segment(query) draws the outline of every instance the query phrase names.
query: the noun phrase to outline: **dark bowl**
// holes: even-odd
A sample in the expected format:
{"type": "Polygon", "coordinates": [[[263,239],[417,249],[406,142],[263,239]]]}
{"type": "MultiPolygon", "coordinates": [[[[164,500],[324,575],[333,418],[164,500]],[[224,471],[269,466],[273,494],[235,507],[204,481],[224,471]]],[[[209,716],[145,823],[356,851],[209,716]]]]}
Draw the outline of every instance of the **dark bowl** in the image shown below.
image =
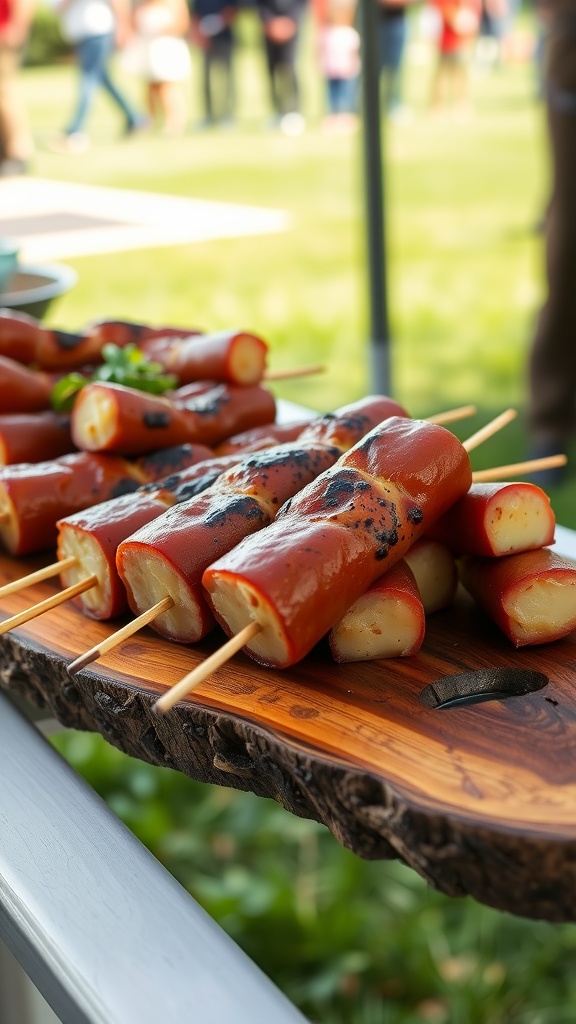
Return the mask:
{"type": "Polygon", "coordinates": [[[53,300],[71,289],[77,283],[77,273],[71,268],[62,264],[28,265],[19,264],[9,280],[7,291],[0,291],[0,308],[19,310],[39,320],[43,317],[53,300]]]}

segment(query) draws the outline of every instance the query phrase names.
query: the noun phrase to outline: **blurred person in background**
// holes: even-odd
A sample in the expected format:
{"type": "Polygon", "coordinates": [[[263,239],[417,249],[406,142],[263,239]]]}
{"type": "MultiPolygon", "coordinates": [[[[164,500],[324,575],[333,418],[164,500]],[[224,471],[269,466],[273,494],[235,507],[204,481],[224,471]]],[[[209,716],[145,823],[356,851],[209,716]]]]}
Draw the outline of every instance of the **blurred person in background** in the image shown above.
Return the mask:
{"type": "Polygon", "coordinates": [[[382,109],[395,119],[402,120],[408,117],[409,113],[402,103],[402,75],[408,32],[408,7],[413,0],[378,0],[378,39],[382,96],[382,109]]]}
{"type": "Polygon", "coordinates": [[[125,0],[56,0],[55,8],[60,20],[62,34],[73,46],[79,77],[77,100],[70,120],[63,133],[50,141],[49,148],[57,152],[82,153],[88,149],[89,139],[85,132],[85,128],[95,95],[100,88],[104,89],[123,114],[125,135],[130,135],[148,124],[147,119],[132,106],[112,80],[108,67],[115,45],[124,46],[130,34],[130,12],[125,0]]]}
{"type": "Polygon", "coordinates": [[[233,62],[235,41],[233,25],[238,9],[236,0],[192,0],[192,23],[191,34],[192,40],[202,53],[203,63],[203,86],[204,116],[198,127],[203,128],[219,123],[225,127],[233,124],[235,112],[235,95],[233,62]]]}
{"type": "Polygon", "coordinates": [[[25,174],[34,149],[25,107],[19,88],[18,75],[33,16],[33,0],[0,0],[0,177],[7,177],[25,174]]]}
{"type": "Polygon", "coordinates": [[[358,84],[360,69],[360,34],[354,26],[356,7],[355,0],[327,0],[324,22],[319,25],[318,34],[319,66],[326,84],[328,113],[323,123],[324,130],[330,132],[345,132],[353,130],[357,127],[358,84]]]}
{"type": "Polygon", "coordinates": [[[265,53],[270,86],[272,107],[274,112],[272,124],[279,127],[283,133],[292,136],[300,135],[305,129],[305,121],[301,111],[300,85],[297,63],[302,20],[307,7],[307,0],[255,0],[263,31],[265,53]]]}
{"type": "Polygon", "coordinates": [[[469,92],[469,73],[474,44],[479,32],[482,9],[480,0],[433,0],[440,17],[440,29],[437,42],[438,49],[437,64],[432,83],[431,106],[433,111],[438,112],[443,108],[451,108],[457,116],[468,117],[471,112],[469,92]]]}
{"type": "MultiPolygon", "coordinates": [[[[530,457],[535,458],[564,452],[576,428],[576,9],[573,2],[558,0],[550,9],[547,39],[544,82],[552,177],[551,196],[544,225],[547,286],[547,296],[540,312],[528,359],[528,425],[531,437],[530,457]]],[[[533,479],[543,486],[558,484],[564,477],[566,470],[562,467],[534,474],[533,479]]]]}
{"type": "Polygon", "coordinates": [[[505,56],[505,41],[511,29],[512,13],[512,6],[510,0],[482,0],[482,7],[480,27],[477,48],[477,57],[480,64],[488,70],[500,66],[505,56]]]}
{"type": "Polygon", "coordinates": [[[190,27],[190,18],[186,0],[137,0],[133,9],[132,20],[134,35],[125,52],[129,62],[131,50],[134,66],[145,83],[147,109],[151,122],[162,124],[164,134],[173,137],[182,135],[186,129],[187,107],[184,83],[191,77],[191,61],[187,38],[190,27]]]}

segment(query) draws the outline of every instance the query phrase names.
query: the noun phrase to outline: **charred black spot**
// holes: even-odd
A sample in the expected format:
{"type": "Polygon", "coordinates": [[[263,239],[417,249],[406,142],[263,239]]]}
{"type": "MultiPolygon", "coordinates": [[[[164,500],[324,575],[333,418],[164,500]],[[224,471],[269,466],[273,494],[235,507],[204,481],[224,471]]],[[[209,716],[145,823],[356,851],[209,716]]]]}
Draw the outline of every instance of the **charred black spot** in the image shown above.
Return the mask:
{"type": "Polygon", "coordinates": [[[416,506],[408,509],[407,518],[409,522],[415,525],[419,524],[423,521],[424,515],[422,509],[416,506]]]}
{"type": "Polygon", "coordinates": [[[336,507],[341,501],[342,497],[353,493],[355,487],[354,482],[343,477],[338,477],[330,482],[324,494],[324,502],[327,507],[336,507]]]}
{"type": "Polygon", "coordinates": [[[218,472],[207,473],[191,481],[180,484],[180,477],[176,475],[173,479],[173,485],[168,484],[166,481],[162,481],[162,487],[171,491],[174,495],[177,501],[184,501],[201,493],[213,484],[222,475],[218,472]]]}
{"type": "Polygon", "coordinates": [[[139,484],[136,480],[127,477],[117,482],[117,483],[112,490],[110,496],[112,498],[119,497],[125,494],[132,493],[139,489],[139,484]]]}
{"type": "Polygon", "coordinates": [[[188,444],[183,444],[157,451],[145,456],[139,460],[139,464],[147,475],[151,473],[157,474],[176,469],[182,466],[183,462],[189,458],[192,450],[192,445],[188,444]]]}
{"type": "Polygon", "coordinates": [[[256,500],[246,496],[240,496],[230,500],[225,501],[222,508],[215,510],[207,515],[205,521],[207,526],[212,526],[225,525],[229,516],[233,515],[242,517],[249,521],[261,521],[266,524],[270,518],[264,513],[260,505],[256,500]]]}
{"type": "Polygon", "coordinates": [[[360,492],[367,491],[371,489],[371,485],[368,481],[364,480],[359,480],[355,485],[355,489],[360,492]]]}
{"type": "Polygon", "coordinates": [[[366,529],[370,529],[374,524],[374,519],[372,518],[366,518],[364,521],[364,525],[366,529]]]}
{"type": "Polygon", "coordinates": [[[73,350],[81,345],[86,339],[85,335],[57,330],[53,330],[53,334],[58,347],[64,350],[69,351],[73,350]]]}
{"type": "Polygon", "coordinates": [[[171,414],[167,411],[159,411],[157,412],[146,412],[143,416],[143,422],[145,427],[149,429],[160,429],[169,427],[171,420],[171,414]]]}

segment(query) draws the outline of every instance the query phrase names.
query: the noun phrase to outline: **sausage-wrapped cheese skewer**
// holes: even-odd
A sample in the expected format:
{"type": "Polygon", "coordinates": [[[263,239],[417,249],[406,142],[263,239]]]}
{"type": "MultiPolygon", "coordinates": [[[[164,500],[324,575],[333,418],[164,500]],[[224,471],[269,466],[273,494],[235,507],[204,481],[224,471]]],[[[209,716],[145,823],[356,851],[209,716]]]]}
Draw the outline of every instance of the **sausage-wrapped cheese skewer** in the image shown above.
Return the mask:
{"type": "Polygon", "coordinates": [[[167,638],[189,643],[197,642],[214,626],[214,620],[206,602],[201,583],[203,571],[214,558],[238,544],[241,539],[266,526],[272,521],[279,505],[333,463],[340,454],[338,449],[315,443],[303,445],[294,442],[251,455],[219,478],[214,486],[199,496],[175,506],[120,544],[117,553],[117,567],[127,591],[129,604],[134,612],[141,613],[166,596],[172,597],[173,606],[151,623],[154,629],[167,638]]]}
{"type": "Polygon", "coordinates": [[[41,412],[0,415],[0,465],[8,465],[25,462],[39,462],[57,458],[75,450],[70,431],[70,418],[47,410],[41,412]]]}
{"type": "MultiPolygon", "coordinates": [[[[97,584],[74,599],[78,607],[90,617],[102,620],[113,618],[125,612],[128,608],[125,588],[116,569],[116,552],[121,542],[166,511],[172,504],[190,499],[211,487],[222,473],[238,463],[244,456],[237,454],[204,460],[156,482],[143,485],[136,492],[114,498],[60,519],[57,524],[58,532],[57,550],[59,563],[63,566],[59,576],[63,587],[68,588],[89,577],[96,576],[97,584]]],[[[55,562],[54,575],[59,571],[55,562]]]]}
{"type": "Polygon", "coordinates": [[[263,378],[266,367],[268,347],[265,341],[257,335],[243,331],[224,331],[216,333],[197,335],[184,339],[176,339],[164,346],[157,342],[145,342],[141,345],[144,351],[162,365],[165,371],[176,375],[182,385],[200,379],[208,378],[239,385],[252,385],[260,382],[263,378]]]}
{"type": "MultiPolygon", "coordinates": [[[[192,498],[213,486],[221,475],[246,459],[246,452],[235,451],[227,455],[208,459],[141,488],[140,493],[131,495],[129,500],[118,498],[62,519],[58,522],[58,559],[68,567],[61,573],[62,586],[67,587],[94,574],[99,578],[99,585],[75,598],[75,603],[93,618],[110,618],[125,610],[120,598],[124,591],[116,572],[116,548],[145,524],[154,520],[165,507],[192,498]],[[108,515],[114,523],[113,538],[107,526],[108,515]],[[156,505],[148,501],[149,497],[158,498],[163,505],[156,505]]],[[[383,396],[369,396],[327,415],[320,416],[314,430],[315,444],[332,445],[335,439],[340,450],[348,449],[365,434],[368,429],[399,408],[397,404],[383,396]]],[[[249,479],[256,479],[266,472],[279,481],[282,487],[275,501],[269,495],[269,503],[278,508],[286,491],[286,474],[289,469],[288,453],[283,449],[276,467],[274,453],[271,460],[250,460],[242,474],[241,488],[236,478],[227,480],[226,488],[234,487],[234,494],[247,491],[246,471],[249,479]]],[[[133,607],[142,614],[150,607],[154,596],[142,586],[136,588],[133,607]]],[[[166,543],[166,528],[159,524],[160,529],[148,531],[147,545],[157,532],[166,543]]],[[[256,434],[243,435],[267,449],[271,446],[266,436],[256,440],[256,434]]],[[[296,482],[302,484],[302,466],[297,466],[296,482]]],[[[236,527],[242,528],[242,519],[237,517],[237,507],[234,511],[236,527]]],[[[224,508],[220,502],[220,525],[224,522],[224,508]]],[[[138,549],[140,553],[150,550],[142,541],[138,549]]],[[[192,514],[189,510],[186,520],[191,529],[192,514]]],[[[206,608],[200,591],[200,606],[206,608]]],[[[306,421],[305,432],[312,425],[306,421]]]]}
{"type": "Polygon", "coordinates": [[[134,462],[119,457],[87,452],[75,452],[57,459],[35,464],[21,464],[0,468],[0,540],[9,552],[16,557],[54,547],[57,531],[56,524],[59,519],[108,499],[134,491],[144,483],[159,479],[171,472],[205,458],[206,447],[187,445],[161,454],[162,458],[147,458],[134,462]]]}
{"type": "Polygon", "coordinates": [[[334,660],[340,663],[354,661],[381,659],[414,655],[421,648],[425,634],[425,611],[414,575],[405,560],[401,559],[390,570],[374,581],[365,593],[359,597],[331,629],[328,638],[330,650],[334,660]]]}
{"type": "Polygon", "coordinates": [[[196,333],[192,330],[166,327],[158,328],[122,321],[94,321],[79,332],[67,332],[44,327],[38,320],[24,313],[0,310],[0,354],[23,364],[36,366],[43,370],[66,371],[100,363],[102,359],[102,350],[105,344],[112,343],[122,347],[130,343],[140,345],[151,344],[156,339],[163,338],[163,344],[158,346],[159,351],[167,348],[175,338],[186,338],[196,333]]]}
{"type": "Polygon", "coordinates": [[[186,402],[181,408],[166,398],[151,395],[116,384],[93,383],[83,388],[76,400],[72,414],[72,435],[77,448],[89,451],[105,451],[128,455],[137,455],[188,441],[212,446],[234,433],[275,420],[276,408],[274,397],[268,390],[257,385],[248,387],[221,385],[186,402]]]}
{"type": "Polygon", "coordinates": [[[516,647],[541,644],[562,638],[576,629],[576,566],[547,548],[494,558],[464,557],[459,565],[460,577],[464,586],[480,606],[495,622],[516,647]]]}
{"type": "Polygon", "coordinates": [[[400,559],[421,533],[469,489],[472,480],[468,453],[452,433],[435,424],[394,417],[382,423],[338,460],[337,464],[304,489],[281,510],[273,524],[243,542],[208,568],[202,578],[215,616],[229,635],[238,633],[251,622],[259,629],[246,645],[246,652],[259,662],[274,667],[287,667],[303,658],[380,575],[400,559]]]}
{"type": "Polygon", "coordinates": [[[462,554],[491,557],[548,546],[554,542],[555,518],[548,495],[536,485],[528,482],[494,483],[474,483],[468,492],[431,527],[429,534],[443,543],[457,555],[462,554]]]}
{"type": "Polygon", "coordinates": [[[50,408],[50,398],[54,383],[54,377],[42,371],[31,369],[12,359],[0,355],[0,410],[1,414],[39,412],[50,408]]]}

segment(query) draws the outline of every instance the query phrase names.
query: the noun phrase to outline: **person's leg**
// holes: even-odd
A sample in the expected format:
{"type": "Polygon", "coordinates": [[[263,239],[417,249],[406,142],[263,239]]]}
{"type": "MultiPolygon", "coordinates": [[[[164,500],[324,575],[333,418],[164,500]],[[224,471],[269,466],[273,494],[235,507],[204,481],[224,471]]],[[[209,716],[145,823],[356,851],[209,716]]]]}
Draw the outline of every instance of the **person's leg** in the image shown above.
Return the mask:
{"type": "Polygon", "coordinates": [[[209,43],[203,54],[203,88],[204,110],[204,120],[206,124],[211,124],[214,119],[214,107],[213,96],[214,76],[215,54],[213,46],[209,43]]]}
{"type": "Polygon", "coordinates": [[[279,98],[280,110],[283,115],[300,111],[300,101],[299,82],[296,67],[296,61],[298,38],[298,29],[294,36],[286,42],[279,45],[279,51],[277,67],[278,83],[280,93],[279,98]]]}
{"type": "Polygon", "coordinates": [[[407,22],[406,15],[393,19],[391,23],[389,63],[390,71],[389,91],[388,104],[391,111],[398,110],[402,103],[402,72],[407,33],[407,22]]]}
{"type": "Polygon", "coordinates": [[[183,134],[186,124],[186,106],[183,87],[181,81],[165,81],[158,84],[164,119],[164,134],[173,137],[183,134]]]}
{"type": "Polygon", "coordinates": [[[277,79],[279,62],[279,45],[265,37],[264,42],[264,47],[269,79],[270,93],[271,102],[274,113],[277,117],[281,116],[281,99],[279,91],[277,79]]]}
{"type": "Polygon", "coordinates": [[[102,37],[91,37],[80,41],[75,46],[75,55],[79,77],[77,102],[71,118],[65,130],[65,135],[75,135],[83,132],[88,118],[94,95],[100,84],[101,72],[102,37]]]}
{"type": "Polygon", "coordinates": [[[145,120],[133,107],[116,85],[112,79],[109,70],[109,60],[114,48],[114,38],[111,34],[98,37],[98,47],[94,46],[95,64],[96,64],[95,73],[97,77],[97,82],[108,94],[124,115],[126,122],[126,131],[131,131],[145,120]]]}
{"type": "Polygon", "coordinates": [[[0,158],[4,172],[22,173],[26,168],[26,164],[32,155],[34,147],[31,134],[29,130],[27,114],[18,85],[18,76],[20,64],[20,53],[17,49],[0,44],[0,158]]]}
{"type": "Polygon", "coordinates": [[[559,26],[552,31],[549,41],[549,55],[546,88],[548,120],[553,172],[553,188],[546,225],[546,244],[547,296],[539,317],[528,362],[529,388],[528,420],[535,451],[563,445],[576,426],[576,99],[576,24],[564,33],[559,26]]]}
{"type": "Polygon", "coordinates": [[[233,56],[233,38],[226,38],[218,41],[218,57],[220,69],[222,73],[222,116],[223,120],[229,122],[233,121],[235,114],[235,98],[233,56]]]}

